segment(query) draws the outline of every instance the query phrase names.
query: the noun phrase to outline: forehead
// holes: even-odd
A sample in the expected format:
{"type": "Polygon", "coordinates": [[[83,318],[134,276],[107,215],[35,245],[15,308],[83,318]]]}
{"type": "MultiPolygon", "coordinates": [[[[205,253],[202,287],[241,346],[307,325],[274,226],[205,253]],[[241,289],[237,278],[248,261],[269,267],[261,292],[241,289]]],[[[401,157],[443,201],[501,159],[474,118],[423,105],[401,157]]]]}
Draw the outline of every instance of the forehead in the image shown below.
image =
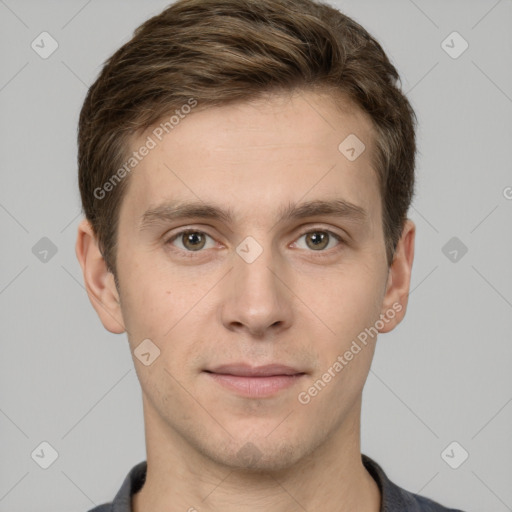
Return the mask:
{"type": "Polygon", "coordinates": [[[247,215],[256,211],[264,212],[279,211],[289,203],[304,200],[335,198],[344,199],[376,213],[381,208],[377,175],[373,168],[374,132],[371,120],[350,102],[323,94],[301,91],[300,92],[272,95],[253,101],[203,109],[199,107],[187,115],[175,118],[172,125],[157,124],[131,143],[133,152],[145,145],[152,146],[130,174],[121,214],[130,216],[130,223],[139,223],[146,210],[175,199],[229,204],[230,210],[247,215]],[[168,133],[161,133],[166,125],[168,133]]]}

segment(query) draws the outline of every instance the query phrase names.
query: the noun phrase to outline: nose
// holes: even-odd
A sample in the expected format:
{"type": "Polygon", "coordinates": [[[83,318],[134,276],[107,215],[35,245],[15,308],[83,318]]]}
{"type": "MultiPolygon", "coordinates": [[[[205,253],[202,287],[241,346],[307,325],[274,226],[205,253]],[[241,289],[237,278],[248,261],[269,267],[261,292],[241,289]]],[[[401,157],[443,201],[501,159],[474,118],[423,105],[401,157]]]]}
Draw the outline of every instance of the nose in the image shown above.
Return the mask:
{"type": "Polygon", "coordinates": [[[269,248],[263,249],[263,243],[255,244],[252,238],[252,244],[239,246],[239,252],[233,256],[233,268],[226,278],[221,312],[223,325],[230,331],[245,331],[253,337],[265,338],[275,335],[285,329],[289,328],[292,323],[293,311],[292,304],[293,294],[286,284],[287,274],[284,262],[269,248]]]}

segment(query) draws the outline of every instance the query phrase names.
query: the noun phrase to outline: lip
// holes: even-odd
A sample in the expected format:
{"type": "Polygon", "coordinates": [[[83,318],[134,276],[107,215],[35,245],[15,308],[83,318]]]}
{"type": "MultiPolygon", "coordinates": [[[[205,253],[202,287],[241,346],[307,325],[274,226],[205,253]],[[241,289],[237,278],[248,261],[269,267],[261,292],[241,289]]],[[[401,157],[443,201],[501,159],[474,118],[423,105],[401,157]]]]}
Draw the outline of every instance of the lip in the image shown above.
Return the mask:
{"type": "Polygon", "coordinates": [[[217,374],[226,374],[245,377],[263,377],[283,375],[293,375],[305,373],[290,366],[278,364],[272,364],[261,366],[256,366],[256,367],[241,363],[231,364],[221,365],[206,371],[217,374]]]}
{"type": "Polygon", "coordinates": [[[244,364],[232,364],[230,365],[222,365],[210,370],[205,370],[205,373],[214,381],[225,388],[238,394],[247,397],[259,398],[274,395],[296,384],[306,373],[289,366],[276,364],[254,367],[244,364]]]}

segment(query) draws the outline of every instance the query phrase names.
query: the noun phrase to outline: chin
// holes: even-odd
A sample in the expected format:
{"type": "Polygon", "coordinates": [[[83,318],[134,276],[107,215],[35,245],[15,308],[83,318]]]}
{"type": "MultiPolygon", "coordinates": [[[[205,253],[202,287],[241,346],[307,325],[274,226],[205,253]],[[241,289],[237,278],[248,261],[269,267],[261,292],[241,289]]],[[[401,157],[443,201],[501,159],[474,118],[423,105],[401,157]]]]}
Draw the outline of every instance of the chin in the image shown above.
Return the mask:
{"type": "Polygon", "coordinates": [[[260,473],[279,472],[287,469],[293,466],[306,455],[303,442],[294,444],[289,442],[279,441],[272,443],[267,439],[263,438],[260,440],[248,440],[244,442],[237,441],[236,447],[233,443],[220,451],[211,449],[214,447],[208,447],[206,455],[215,462],[234,470],[255,474],[260,473]]]}

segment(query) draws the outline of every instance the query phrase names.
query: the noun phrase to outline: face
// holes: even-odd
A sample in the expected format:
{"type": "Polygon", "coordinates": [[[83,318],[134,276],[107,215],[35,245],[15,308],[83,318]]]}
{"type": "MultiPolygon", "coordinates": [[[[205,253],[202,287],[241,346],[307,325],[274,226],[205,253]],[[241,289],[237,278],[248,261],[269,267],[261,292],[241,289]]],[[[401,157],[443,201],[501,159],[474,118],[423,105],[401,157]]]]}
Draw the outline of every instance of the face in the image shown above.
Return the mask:
{"type": "MultiPolygon", "coordinates": [[[[134,354],[134,363],[143,392],[146,429],[217,462],[233,467],[286,468],[334,437],[357,431],[361,395],[373,355],[377,331],[391,330],[400,320],[405,304],[397,305],[386,260],[378,179],[371,162],[375,139],[370,120],[348,104],[342,112],[329,97],[303,91],[292,95],[272,96],[264,100],[194,111],[157,144],[132,172],[120,213],[117,255],[120,307],[109,312],[126,328],[132,353],[145,352],[146,365],[134,354]],[[357,159],[340,143],[353,133],[367,146],[357,159]],[[192,202],[196,209],[176,211],[192,202]]],[[[133,143],[140,148],[150,131],[133,143]]],[[[104,310],[100,315],[109,329],[104,310]]]]}

